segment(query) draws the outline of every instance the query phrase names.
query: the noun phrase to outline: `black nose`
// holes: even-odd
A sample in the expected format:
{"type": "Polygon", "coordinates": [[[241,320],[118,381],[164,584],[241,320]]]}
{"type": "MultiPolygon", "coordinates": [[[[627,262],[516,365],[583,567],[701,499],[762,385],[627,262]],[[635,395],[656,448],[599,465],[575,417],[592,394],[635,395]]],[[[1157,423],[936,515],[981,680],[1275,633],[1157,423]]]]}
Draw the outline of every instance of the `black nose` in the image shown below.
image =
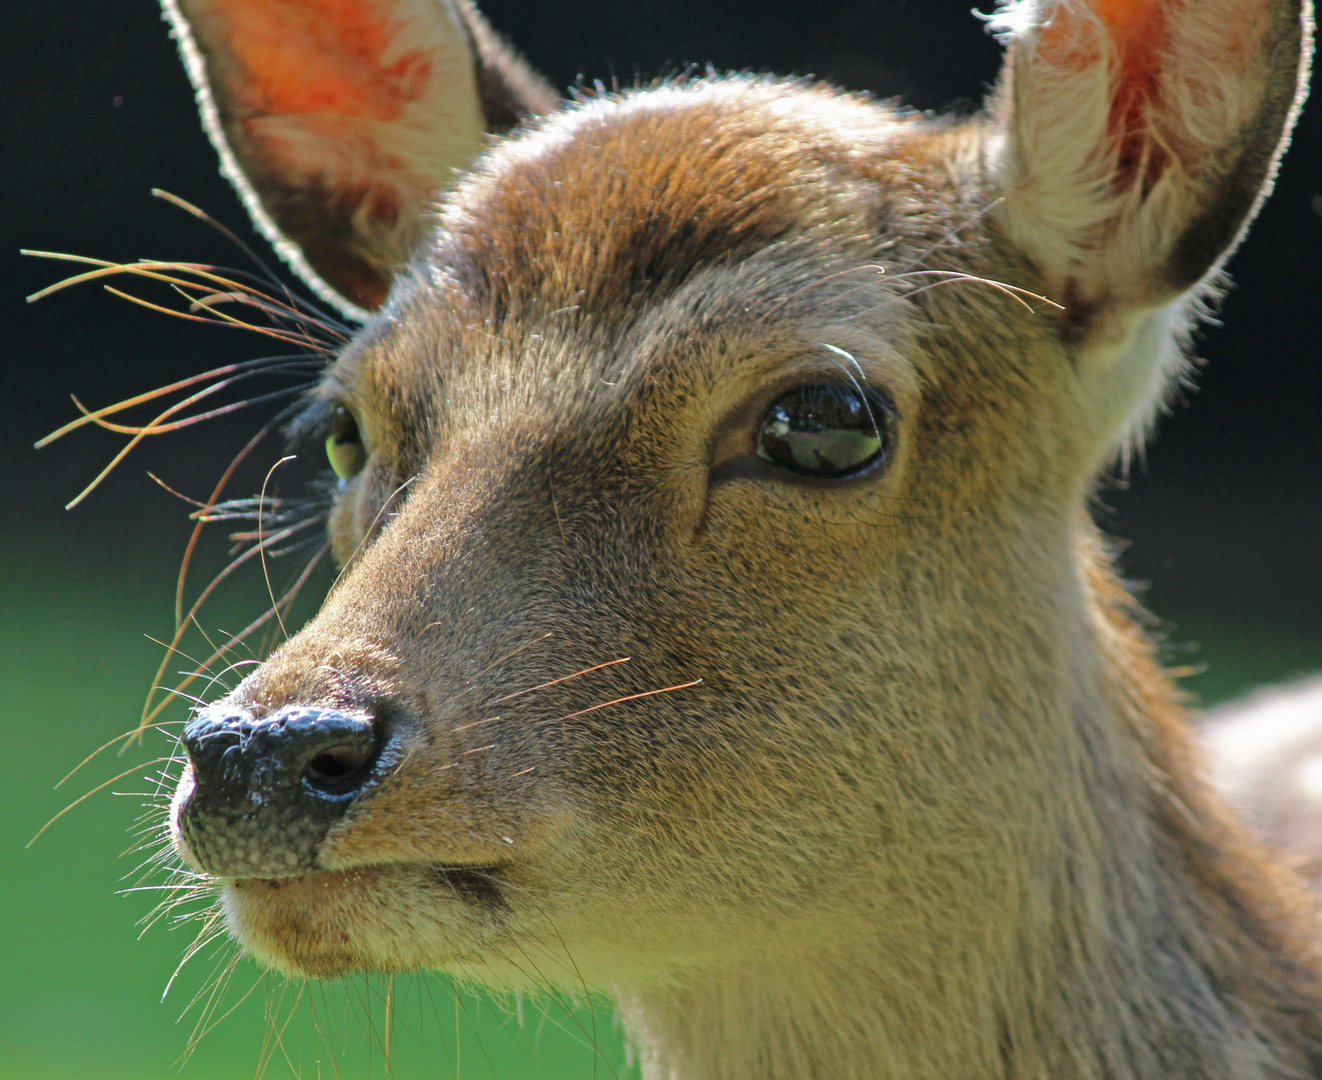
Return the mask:
{"type": "Polygon", "coordinates": [[[354,797],[376,783],[382,775],[384,736],[375,717],[313,708],[290,708],[260,719],[243,710],[204,710],[187,725],[181,738],[193,765],[191,791],[185,791],[176,812],[180,833],[201,865],[210,872],[226,877],[278,877],[305,873],[315,868],[317,850],[330,827],[341,818],[354,797]]]}
{"type": "Polygon", "coordinates": [[[202,713],[186,725],[182,738],[194,767],[197,788],[207,790],[212,801],[238,810],[251,802],[255,794],[260,802],[277,790],[301,785],[313,796],[338,800],[354,793],[367,776],[378,748],[372,718],[328,710],[306,708],[283,711],[258,721],[246,713],[202,713]]]}

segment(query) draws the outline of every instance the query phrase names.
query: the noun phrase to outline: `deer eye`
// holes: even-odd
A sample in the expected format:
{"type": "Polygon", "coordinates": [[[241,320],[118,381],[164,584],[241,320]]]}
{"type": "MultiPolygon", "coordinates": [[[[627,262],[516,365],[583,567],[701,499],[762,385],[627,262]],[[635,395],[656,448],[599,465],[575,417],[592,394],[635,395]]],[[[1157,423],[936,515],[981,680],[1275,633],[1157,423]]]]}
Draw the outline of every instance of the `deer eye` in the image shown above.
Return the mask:
{"type": "Polygon", "coordinates": [[[342,404],[337,404],[331,414],[329,433],[325,443],[328,458],[332,469],[341,481],[350,480],[360,472],[366,463],[367,453],[361,437],[357,421],[350,410],[342,404]]]}
{"type": "Polygon", "coordinates": [[[762,417],[756,435],[756,453],[764,460],[793,471],[817,477],[836,478],[851,475],[882,459],[888,449],[890,408],[877,397],[849,385],[823,383],[800,386],[777,398],[762,417]]]}

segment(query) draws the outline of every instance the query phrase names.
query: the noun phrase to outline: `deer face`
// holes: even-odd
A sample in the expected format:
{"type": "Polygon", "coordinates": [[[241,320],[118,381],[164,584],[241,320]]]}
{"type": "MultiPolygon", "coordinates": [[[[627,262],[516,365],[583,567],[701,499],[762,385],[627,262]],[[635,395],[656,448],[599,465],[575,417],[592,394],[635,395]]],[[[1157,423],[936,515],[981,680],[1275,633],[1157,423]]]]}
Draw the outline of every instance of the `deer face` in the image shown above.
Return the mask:
{"type": "Polygon", "coordinates": [[[173,808],[174,846],[185,860],[222,879],[233,932],[265,962],[314,975],[439,965],[510,985],[538,976],[626,986],[765,950],[768,935],[804,949],[839,938],[861,912],[902,943],[923,918],[966,924],[973,908],[1014,908],[1019,870],[1056,830],[1087,639],[1078,518],[1095,470],[1161,398],[1187,291],[1215,266],[1247,216],[1274,158],[1297,86],[1299,13],[1287,4],[1235,4],[1239,30],[1257,45],[1226,65],[1220,111],[1177,98],[1188,73],[1137,44],[1153,27],[1189,49],[1204,38],[1204,5],[1150,3],[1142,28],[1107,5],[1019,5],[1014,62],[991,116],[956,126],[909,117],[818,88],[747,79],[707,80],[587,103],[542,120],[481,156],[429,220],[408,218],[452,158],[417,152],[398,126],[463,87],[499,85],[515,113],[542,107],[469,9],[362,6],[382,28],[384,74],[363,75],[374,107],[302,110],[263,82],[245,4],[170,7],[210,103],[212,129],[261,221],[302,243],[296,263],[351,308],[382,305],[327,373],[311,409],[341,479],[331,537],[344,573],[319,615],[229,695],[198,713],[183,737],[190,756],[173,808]],[[1066,124],[1051,111],[1063,91],[1088,107],[1066,124]],[[455,73],[447,68],[461,39],[478,48],[455,73]]]}
{"type": "MultiPolygon", "coordinates": [[[[318,619],[192,726],[193,765],[178,802],[180,848],[205,868],[233,878],[226,899],[242,938],[263,957],[308,972],[479,962],[515,978],[520,938],[559,932],[579,963],[695,957],[734,947],[732,932],[756,905],[777,922],[832,895],[862,845],[881,848],[892,814],[848,796],[853,784],[890,786],[867,732],[883,708],[905,728],[918,709],[895,689],[938,672],[911,659],[932,629],[911,616],[895,571],[906,551],[948,549],[943,509],[918,503],[906,466],[910,441],[922,438],[921,370],[910,357],[917,312],[905,294],[929,280],[888,281],[938,240],[913,179],[878,185],[837,129],[870,121],[872,143],[901,142],[911,125],[817,93],[818,126],[777,115],[777,92],[730,82],[588,107],[497,155],[456,194],[387,306],[329,371],[317,402],[349,463],[334,516],[333,543],[347,573],[318,619]],[[249,778],[282,758],[281,779],[259,793],[249,778]],[[243,853],[225,839],[245,816],[243,853]],[[725,196],[684,180],[697,172],[725,196]]],[[[914,754],[908,734],[889,753],[914,754]]]]}

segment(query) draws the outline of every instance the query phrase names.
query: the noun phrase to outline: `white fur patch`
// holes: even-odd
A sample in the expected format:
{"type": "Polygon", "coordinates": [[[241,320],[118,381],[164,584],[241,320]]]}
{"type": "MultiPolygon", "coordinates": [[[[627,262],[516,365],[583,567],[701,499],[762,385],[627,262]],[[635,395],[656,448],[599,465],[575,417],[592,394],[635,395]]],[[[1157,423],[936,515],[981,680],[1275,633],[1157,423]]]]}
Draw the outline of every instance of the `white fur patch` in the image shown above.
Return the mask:
{"type": "Polygon", "coordinates": [[[1322,676],[1281,687],[1273,687],[1209,713],[1202,728],[1203,742],[1209,757],[1212,777],[1225,795],[1238,807],[1263,841],[1297,859],[1318,886],[1322,881],[1322,676]]]}

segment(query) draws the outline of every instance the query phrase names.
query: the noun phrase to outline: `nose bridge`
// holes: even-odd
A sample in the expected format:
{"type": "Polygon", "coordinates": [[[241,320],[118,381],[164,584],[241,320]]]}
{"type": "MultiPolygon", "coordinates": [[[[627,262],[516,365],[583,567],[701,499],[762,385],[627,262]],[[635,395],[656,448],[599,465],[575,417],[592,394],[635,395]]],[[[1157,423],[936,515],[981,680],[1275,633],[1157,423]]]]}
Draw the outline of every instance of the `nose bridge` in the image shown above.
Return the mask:
{"type": "Polygon", "coordinates": [[[353,711],[372,707],[374,702],[411,695],[423,679],[448,669],[459,674],[458,657],[485,653],[484,641],[519,623],[531,578],[544,576],[543,532],[556,530],[550,488],[537,478],[544,471],[529,464],[529,450],[502,453],[474,448],[469,452],[451,451],[420,474],[386,526],[345,572],[315,617],[244,681],[228,700],[273,711],[295,704],[353,711]]]}
{"type": "MultiPolygon", "coordinates": [[[[425,473],[395,517],[336,586],[316,617],[220,702],[197,713],[182,737],[192,765],[175,806],[179,834],[197,864],[222,876],[275,878],[315,870],[323,840],[357,800],[390,775],[411,749],[431,742],[437,719],[470,701],[462,692],[494,658],[535,636],[536,604],[527,604],[538,530],[511,529],[520,515],[516,460],[500,471],[478,471],[471,462],[425,473]]],[[[541,513],[532,497],[529,513],[541,513]]]]}

